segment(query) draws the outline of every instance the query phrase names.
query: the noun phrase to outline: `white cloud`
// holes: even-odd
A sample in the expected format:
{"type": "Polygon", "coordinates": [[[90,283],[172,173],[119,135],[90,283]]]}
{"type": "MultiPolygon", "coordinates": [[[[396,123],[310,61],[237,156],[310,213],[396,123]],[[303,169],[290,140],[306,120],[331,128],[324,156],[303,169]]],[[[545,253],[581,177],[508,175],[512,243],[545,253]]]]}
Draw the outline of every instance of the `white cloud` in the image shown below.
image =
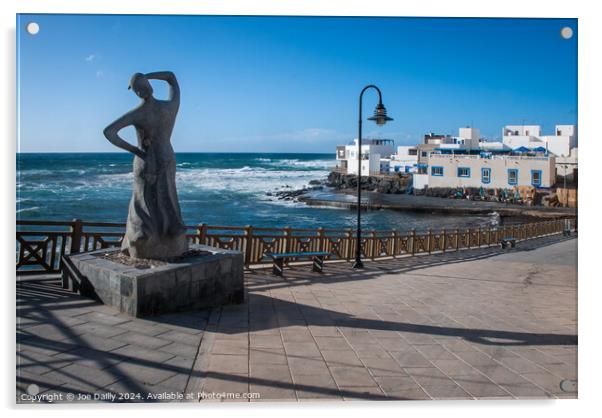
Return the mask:
{"type": "Polygon", "coordinates": [[[96,77],[99,78],[103,78],[104,76],[104,72],[102,70],[98,70],[97,72],[96,70],[96,77]]]}
{"type": "Polygon", "coordinates": [[[89,62],[93,62],[96,58],[97,56],[95,54],[91,54],[86,57],[85,56],[85,61],[89,62]]]}

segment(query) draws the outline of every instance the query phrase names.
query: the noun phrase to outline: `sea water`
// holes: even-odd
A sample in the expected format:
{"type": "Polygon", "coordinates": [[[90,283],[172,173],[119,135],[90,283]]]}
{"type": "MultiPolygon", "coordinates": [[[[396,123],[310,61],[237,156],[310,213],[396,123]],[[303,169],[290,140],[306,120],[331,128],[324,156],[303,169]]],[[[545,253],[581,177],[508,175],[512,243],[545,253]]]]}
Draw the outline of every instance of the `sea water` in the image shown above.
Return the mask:
{"type": "MultiPolygon", "coordinates": [[[[333,154],[178,153],[176,181],[183,218],[187,225],[200,224],[238,226],[310,228],[356,228],[356,212],[349,209],[307,206],[303,203],[278,199],[269,193],[304,188],[312,180],[324,180],[336,163],[333,154]]],[[[23,153],[17,155],[16,207],[17,219],[38,220],[70,220],[77,218],[87,221],[125,222],[132,190],[132,155],[124,153],[23,153]]],[[[381,229],[418,230],[490,225],[492,217],[427,214],[404,211],[377,210],[365,212],[362,216],[362,224],[365,229],[381,229]]]]}

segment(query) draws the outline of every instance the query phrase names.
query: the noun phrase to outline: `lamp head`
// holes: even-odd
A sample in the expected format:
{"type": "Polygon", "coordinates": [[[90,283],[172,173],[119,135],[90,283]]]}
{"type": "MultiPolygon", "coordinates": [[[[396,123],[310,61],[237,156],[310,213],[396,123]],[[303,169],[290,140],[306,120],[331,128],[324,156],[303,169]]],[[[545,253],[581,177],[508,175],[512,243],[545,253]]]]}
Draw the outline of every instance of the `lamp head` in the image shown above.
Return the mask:
{"type": "Polygon", "coordinates": [[[375,121],[377,125],[381,126],[385,124],[386,122],[391,121],[394,119],[387,116],[387,112],[385,106],[381,103],[379,103],[376,107],[373,116],[368,118],[368,120],[370,120],[375,121]]]}

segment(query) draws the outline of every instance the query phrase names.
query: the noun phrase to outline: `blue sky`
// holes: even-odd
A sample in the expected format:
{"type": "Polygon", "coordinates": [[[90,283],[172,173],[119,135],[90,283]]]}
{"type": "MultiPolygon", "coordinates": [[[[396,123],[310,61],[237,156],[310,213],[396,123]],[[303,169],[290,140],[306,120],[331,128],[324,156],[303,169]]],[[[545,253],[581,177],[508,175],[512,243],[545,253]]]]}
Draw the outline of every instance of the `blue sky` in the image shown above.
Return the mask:
{"type": "MultiPolygon", "coordinates": [[[[269,17],[73,15],[20,15],[17,20],[20,148],[21,152],[118,151],[101,135],[104,127],[137,104],[139,100],[126,86],[132,73],[171,70],[177,75],[182,91],[181,107],[172,138],[175,152],[334,152],[335,144],[348,142],[357,135],[358,92],[368,83],[378,84],[383,93],[383,101],[394,121],[380,129],[370,122],[364,123],[364,135],[391,137],[399,144],[416,144],[425,132],[457,134],[458,127],[470,125],[480,128],[483,137],[499,138],[503,124],[540,124],[550,134],[555,124],[577,123],[577,19],[484,19],[269,17]],[[40,32],[33,37],[25,32],[25,25],[32,20],[40,24],[40,32]],[[561,38],[560,29],[569,25],[575,34],[571,40],[561,38]]],[[[364,97],[365,118],[373,111],[378,97],[370,91],[364,97]]],[[[159,98],[166,97],[167,87],[157,83],[154,90],[159,98]]],[[[134,131],[128,127],[123,136],[134,141],[134,131]]]]}

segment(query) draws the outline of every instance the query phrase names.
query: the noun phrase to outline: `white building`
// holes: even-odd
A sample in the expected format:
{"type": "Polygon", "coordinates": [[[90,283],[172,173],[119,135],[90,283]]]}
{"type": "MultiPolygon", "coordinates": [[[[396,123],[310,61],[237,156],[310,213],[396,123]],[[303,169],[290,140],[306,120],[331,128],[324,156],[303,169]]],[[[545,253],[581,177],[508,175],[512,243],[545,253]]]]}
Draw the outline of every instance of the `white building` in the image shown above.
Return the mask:
{"type": "Polygon", "coordinates": [[[393,156],[391,160],[390,167],[394,172],[407,173],[414,172],[418,163],[418,155],[419,151],[416,146],[397,146],[397,152],[393,156]]]}
{"type": "Polygon", "coordinates": [[[512,149],[517,149],[523,147],[529,149],[543,148],[557,156],[569,156],[571,149],[577,147],[577,142],[578,138],[576,125],[556,125],[554,135],[541,135],[541,127],[538,125],[508,125],[503,128],[503,144],[512,149]]]}
{"type": "Polygon", "coordinates": [[[511,188],[517,186],[533,186],[537,188],[548,188],[554,184],[556,175],[555,164],[555,157],[548,155],[529,156],[517,155],[491,155],[486,157],[478,154],[440,154],[432,153],[429,157],[429,166],[427,171],[428,179],[428,187],[473,187],[496,188],[511,188]]]}
{"type": "MultiPolygon", "coordinates": [[[[361,156],[361,169],[362,175],[376,175],[381,173],[381,160],[385,160],[389,160],[395,152],[394,147],[394,141],[390,139],[362,139],[361,156]]],[[[339,162],[339,168],[349,174],[357,174],[358,170],[358,160],[360,157],[358,150],[358,140],[355,138],[352,144],[337,146],[336,158],[339,162]]],[[[387,174],[389,170],[389,165],[387,161],[383,161],[383,167],[386,167],[387,174]]]]}

